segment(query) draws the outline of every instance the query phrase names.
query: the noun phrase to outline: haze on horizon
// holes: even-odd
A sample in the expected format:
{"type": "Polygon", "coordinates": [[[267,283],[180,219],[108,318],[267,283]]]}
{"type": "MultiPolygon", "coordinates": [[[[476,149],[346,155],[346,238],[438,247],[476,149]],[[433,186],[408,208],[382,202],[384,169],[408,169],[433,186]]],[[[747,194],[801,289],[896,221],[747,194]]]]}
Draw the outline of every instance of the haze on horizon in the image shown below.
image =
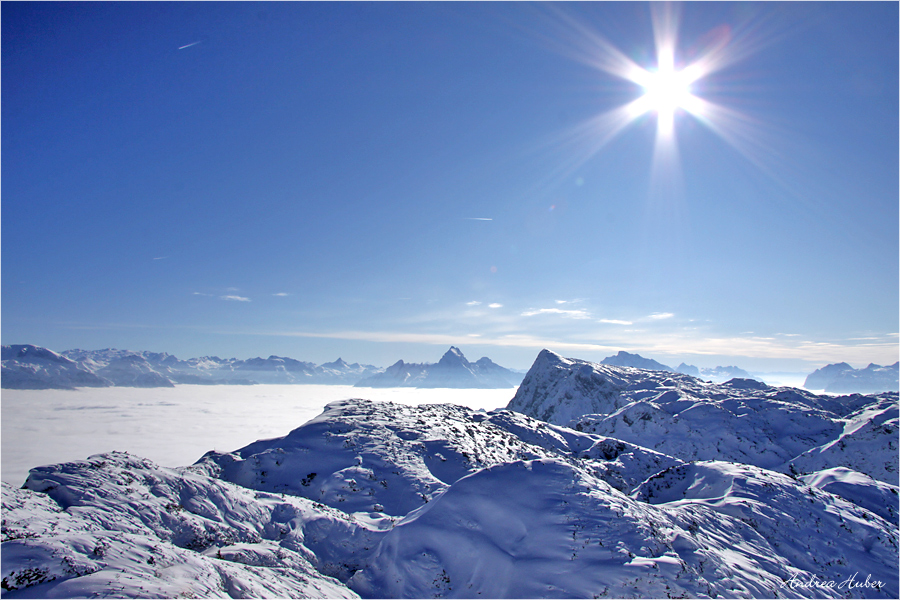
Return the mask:
{"type": "Polygon", "coordinates": [[[180,357],[281,355],[321,363],[338,358],[383,366],[395,361],[434,362],[453,344],[473,360],[485,355],[508,368],[527,368],[541,348],[594,361],[624,349],[675,366],[682,361],[704,367],[730,363],[755,371],[808,371],[833,362],[892,364],[898,357],[898,5],[894,3],[551,3],[3,3],[2,11],[2,344],[38,344],[54,350],[116,348],[170,352],[180,357]]]}

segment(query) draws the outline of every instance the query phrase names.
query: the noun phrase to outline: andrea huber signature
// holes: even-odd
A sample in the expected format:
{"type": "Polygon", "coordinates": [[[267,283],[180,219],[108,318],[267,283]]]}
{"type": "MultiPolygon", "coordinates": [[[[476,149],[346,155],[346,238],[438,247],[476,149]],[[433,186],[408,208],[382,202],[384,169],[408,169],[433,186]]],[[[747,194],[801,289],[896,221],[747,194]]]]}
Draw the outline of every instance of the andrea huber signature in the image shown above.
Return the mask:
{"type": "Polygon", "coordinates": [[[883,587],[884,583],[878,580],[872,579],[871,575],[866,575],[865,580],[861,580],[858,571],[843,580],[825,580],[820,578],[814,574],[804,579],[800,574],[796,574],[782,583],[782,587],[788,587],[792,589],[820,589],[849,590],[861,588],[864,589],[879,589],[883,587]]]}

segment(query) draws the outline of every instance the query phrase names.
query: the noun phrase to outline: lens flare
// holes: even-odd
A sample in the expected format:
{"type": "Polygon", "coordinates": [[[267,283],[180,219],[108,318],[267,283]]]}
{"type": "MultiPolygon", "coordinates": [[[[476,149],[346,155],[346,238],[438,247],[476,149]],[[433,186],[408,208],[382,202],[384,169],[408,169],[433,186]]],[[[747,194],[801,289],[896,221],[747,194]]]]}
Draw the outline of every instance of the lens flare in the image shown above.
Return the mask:
{"type": "Polygon", "coordinates": [[[726,143],[766,174],[783,185],[788,185],[779,174],[783,162],[779,147],[784,145],[787,135],[774,124],[732,107],[719,104],[704,95],[706,89],[721,94],[731,80],[715,77],[722,71],[746,59],[790,32],[790,21],[777,22],[765,17],[743,21],[737,27],[723,22],[692,41],[689,51],[683,51],[678,39],[680,15],[679,5],[666,2],[650,3],[654,48],[653,59],[641,64],[614,45],[580,19],[552,4],[540,9],[540,27],[528,32],[547,48],[593,69],[634,84],[637,93],[632,100],[597,113],[574,125],[555,132],[540,142],[539,151],[550,150],[557,158],[554,167],[535,186],[554,186],[576,175],[579,169],[636,122],[656,123],[656,134],[651,169],[650,196],[673,199],[680,193],[681,171],[677,134],[688,119],[702,126],[726,143]]]}

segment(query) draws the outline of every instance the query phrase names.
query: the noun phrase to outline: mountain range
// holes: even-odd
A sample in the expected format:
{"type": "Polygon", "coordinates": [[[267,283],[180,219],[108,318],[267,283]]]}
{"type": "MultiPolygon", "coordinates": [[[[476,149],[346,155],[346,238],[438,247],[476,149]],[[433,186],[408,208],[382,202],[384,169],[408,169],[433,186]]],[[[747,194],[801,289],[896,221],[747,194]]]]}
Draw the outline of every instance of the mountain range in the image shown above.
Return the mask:
{"type": "MultiPolygon", "coordinates": [[[[471,364],[456,347],[451,347],[437,363],[408,363],[401,360],[386,369],[356,363],[350,364],[340,358],[333,362],[319,365],[285,357],[252,358],[244,360],[211,356],[182,360],[166,353],[109,349],[89,351],[70,350],[59,353],[33,345],[2,346],[2,387],[18,389],[72,389],[78,387],[124,386],[129,387],[170,387],[176,384],[230,385],[271,384],[322,384],[357,385],[361,387],[480,388],[515,387],[522,379],[522,373],[499,366],[485,356],[471,364]]],[[[864,369],[853,369],[847,362],[825,366],[807,377],[804,387],[829,393],[874,393],[899,390],[900,362],[884,367],[872,363],[864,369]]],[[[615,355],[604,358],[601,364],[686,374],[716,383],[722,383],[735,378],[760,380],[736,365],[702,369],[682,362],[676,369],[636,354],[620,351],[615,355]]]]}
{"type": "Polygon", "coordinates": [[[756,379],[746,371],[735,366],[718,366],[714,368],[701,368],[683,363],[674,369],[655,360],[643,357],[638,354],[633,354],[624,351],[620,351],[615,355],[604,358],[600,363],[615,366],[631,367],[649,370],[665,371],[683,373],[714,382],[722,382],[735,378],[756,379]]]}
{"type": "Polygon", "coordinates": [[[170,354],[144,351],[139,352],[111,349],[90,351],[82,350],[71,350],[60,353],[30,345],[2,346],[2,384],[3,388],[36,389],[119,386],[132,387],[170,387],[176,384],[231,384],[246,385],[258,383],[283,384],[335,384],[350,385],[381,370],[370,365],[349,364],[341,359],[320,365],[279,356],[241,360],[233,358],[205,357],[182,360],[170,354]]]}
{"type": "Polygon", "coordinates": [[[883,391],[897,391],[900,387],[900,361],[889,366],[881,366],[873,363],[862,369],[855,369],[846,363],[830,364],[810,374],[805,380],[804,387],[813,390],[823,390],[828,393],[875,393],[883,391]]]}
{"type": "Polygon", "coordinates": [[[2,346],[2,387],[20,389],[70,389],[78,387],[171,387],[176,384],[232,385],[269,384],[313,384],[358,385],[368,387],[506,388],[517,385],[523,375],[497,365],[486,356],[471,364],[458,348],[452,346],[436,364],[412,364],[399,361],[386,370],[370,365],[350,364],[342,359],[319,365],[285,357],[273,356],[243,360],[233,358],[205,357],[182,360],[170,354],[144,351],[139,352],[113,349],[95,350],[70,350],[59,353],[31,345],[2,346]]]}
{"type": "Polygon", "coordinates": [[[522,375],[500,366],[485,356],[473,363],[469,362],[458,348],[452,346],[442,357],[438,363],[412,364],[399,361],[382,372],[365,378],[356,383],[356,387],[407,387],[430,388],[504,388],[515,387],[522,380],[522,375]]]}
{"type": "Polygon", "coordinates": [[[33,468],[21,490],[3,483],[2,584],[5,593],[35,597],[362,597],[366,598],[707,597],[894,598],[900,596],[898,506],[898,393],[829,397],[741,378],[714,384],[680,373],[639,369],[567,358],[542,350],[506,409],[486,412],[448,404],[405,405],[356,399],[330,403],[321,415],[280,438],[262,440],[231,452],[210,451],[189,467],[166,468],[127,453],[103,453],[81,461],[33,468]]]}

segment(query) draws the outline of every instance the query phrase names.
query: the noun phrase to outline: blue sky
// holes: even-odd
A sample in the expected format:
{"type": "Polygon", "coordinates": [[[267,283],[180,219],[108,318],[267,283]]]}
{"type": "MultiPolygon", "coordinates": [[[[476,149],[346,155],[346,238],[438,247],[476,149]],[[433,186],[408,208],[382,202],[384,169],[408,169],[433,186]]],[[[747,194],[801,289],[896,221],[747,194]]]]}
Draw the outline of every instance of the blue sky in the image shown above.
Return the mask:
{"type": "Polygon", "coordinates": [[[321,363],[340,356],[352,362],[436,361],[450,344],[459,346],[472,360],[486,354],[503,365],[526,369],[541,348],[597,361],[622,348],[671,364],[736,364],[752,370],[808,370],[834,361],[892,363],[898,355],[898,9],[897,3],[690,3],[673,7],[635,3],[523,4],[513,3],[2,3],[2,342],[39,344],[54,349],[115,347],[167,351],[181,357],[283,355],[321,363]],[[618,119],[647,90],[622,74],[622,63],[658,73],[658,40],[673,38],[675,70],[697,63],[707,70],[689,89],[709,110],[675,109],[672,133],[662,134],[657,109],[618,119]]]}

